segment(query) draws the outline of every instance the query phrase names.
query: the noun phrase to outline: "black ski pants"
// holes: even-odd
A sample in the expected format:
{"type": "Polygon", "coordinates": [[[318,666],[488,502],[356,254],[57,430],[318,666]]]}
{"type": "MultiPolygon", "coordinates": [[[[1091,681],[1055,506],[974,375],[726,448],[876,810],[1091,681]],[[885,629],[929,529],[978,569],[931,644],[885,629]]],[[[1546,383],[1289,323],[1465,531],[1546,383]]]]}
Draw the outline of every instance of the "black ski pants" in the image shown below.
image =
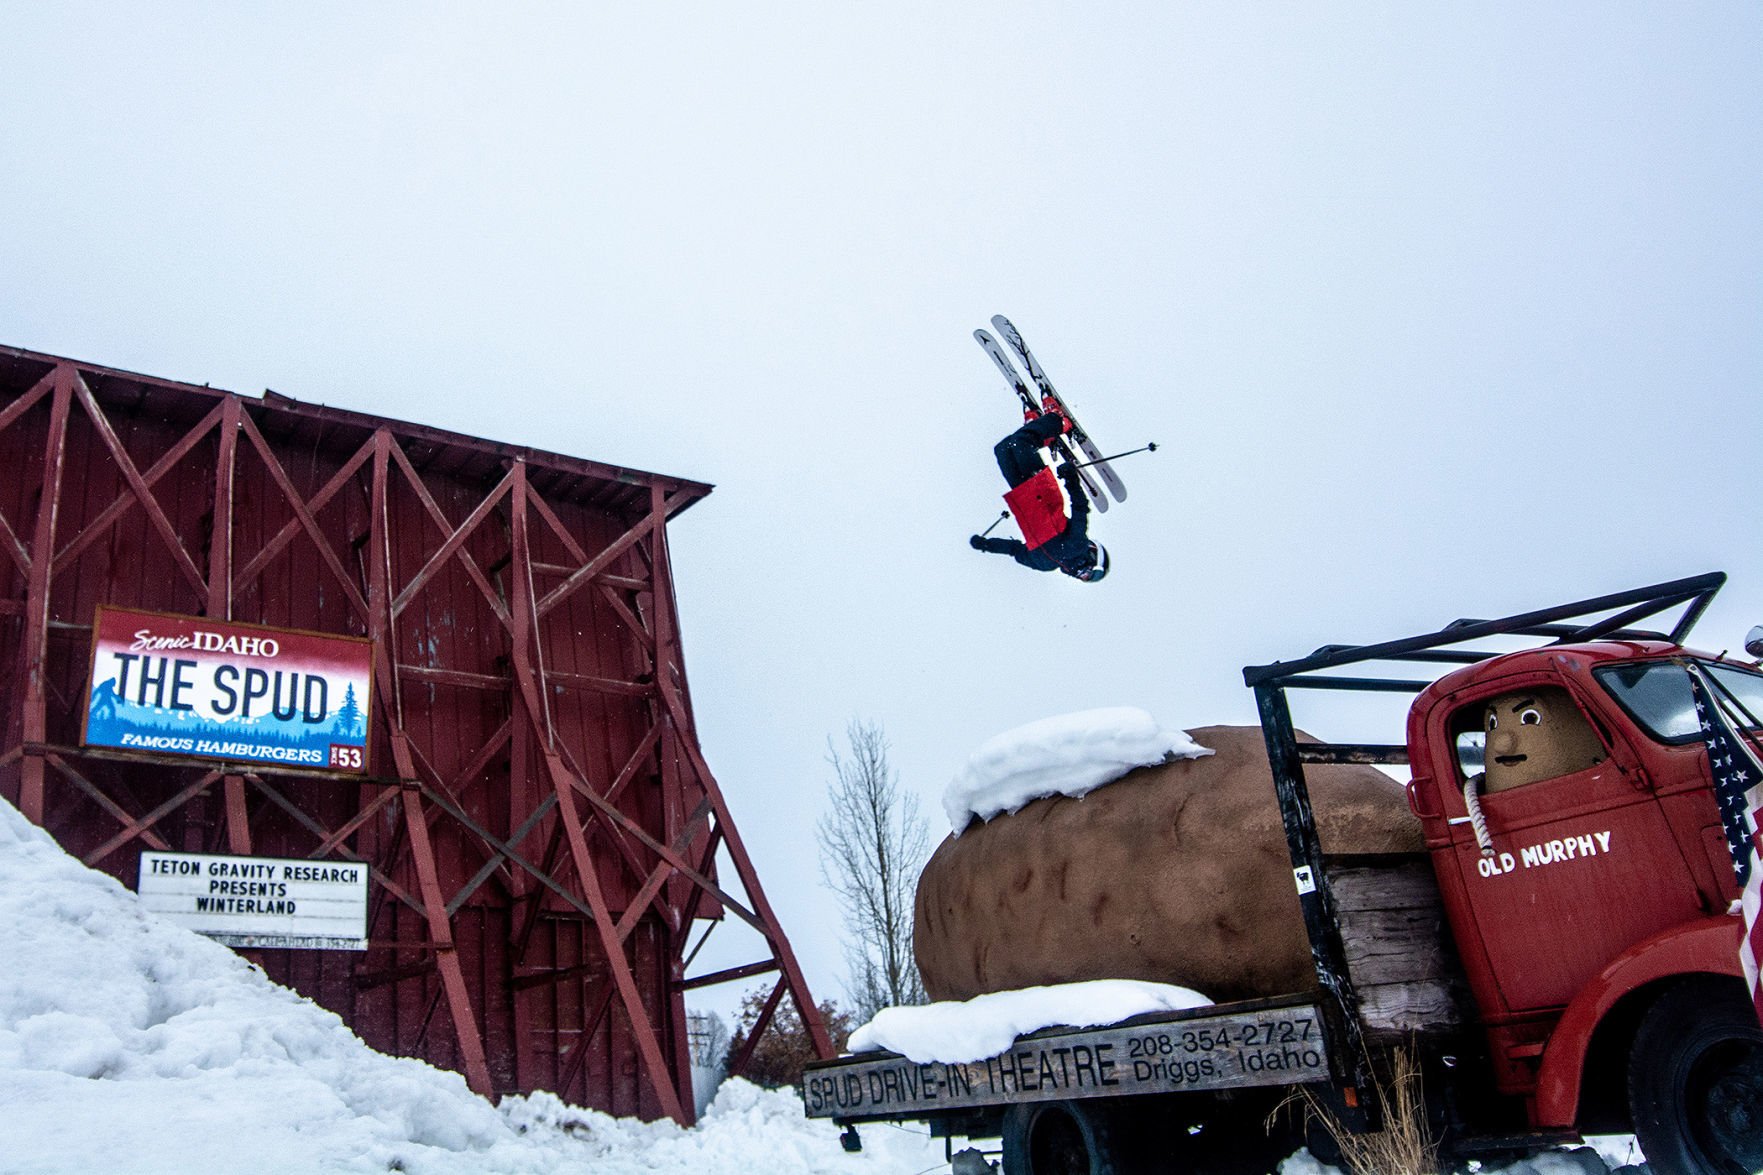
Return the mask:
{"type": "Polygon", "coordinates": [[[1047,413],[1025,424],[998,442],[994,447],[994,454],[1008,486],[1013,488],[1037,474],[1045,465],[1039,451],[1045,443],[1061,433],[1062,419],[1055,414],[1047,413]]]}

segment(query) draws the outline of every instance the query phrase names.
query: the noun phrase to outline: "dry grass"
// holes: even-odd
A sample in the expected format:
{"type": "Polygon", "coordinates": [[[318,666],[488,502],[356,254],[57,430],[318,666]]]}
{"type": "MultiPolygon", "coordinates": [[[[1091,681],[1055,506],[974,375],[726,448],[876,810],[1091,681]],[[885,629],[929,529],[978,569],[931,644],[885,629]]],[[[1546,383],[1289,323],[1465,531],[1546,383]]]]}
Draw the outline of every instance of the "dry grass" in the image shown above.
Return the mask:
{"type": "Polygon", "coordinates": [[[1437,1144],[1428,1131],[1419,1063],[1409,1049],[1398,1048],[1391,1054],[1386,1072],[1380,1072],[1376,1093],[1384,1125],[1380,1131],[1355,1135],[1307,1089],[1302,1095],[1305,1116],[1320,1123],[1340,1149],[1345,1166],[1356,1175],[1438,1175],[1437,1144]]]}

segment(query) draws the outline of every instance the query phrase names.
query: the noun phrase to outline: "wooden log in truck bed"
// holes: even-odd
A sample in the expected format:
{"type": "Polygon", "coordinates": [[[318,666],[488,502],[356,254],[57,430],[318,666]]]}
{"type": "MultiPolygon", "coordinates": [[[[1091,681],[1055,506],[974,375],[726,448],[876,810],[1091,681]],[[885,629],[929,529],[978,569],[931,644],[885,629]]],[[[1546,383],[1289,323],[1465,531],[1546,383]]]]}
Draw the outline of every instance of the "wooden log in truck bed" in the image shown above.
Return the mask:
{"type": "Polygon", "coordinates": [[[1336,904],[1346,961],[1358,999],[1362,1031],[1373,1046],[1399,1043],[1411,1036],[1453,1032],[1472,1022],[1470,995],[1449,934],[1432,866],[1423,853],[1327,857],[1325,870],[1336,904]]]}

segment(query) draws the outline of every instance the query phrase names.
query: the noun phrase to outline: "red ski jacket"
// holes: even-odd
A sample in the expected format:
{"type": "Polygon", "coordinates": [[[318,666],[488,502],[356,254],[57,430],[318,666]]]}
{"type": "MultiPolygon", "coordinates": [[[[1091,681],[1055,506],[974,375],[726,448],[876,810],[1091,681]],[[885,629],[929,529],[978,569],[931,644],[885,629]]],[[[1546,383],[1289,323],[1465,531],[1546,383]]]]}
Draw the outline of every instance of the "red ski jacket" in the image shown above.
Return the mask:
{"type": "Polygon", "coordinates": [[[1068,524],[1065,504],[1058,478],[1051,467],[1043,467],[1040,471],[1005,494],[1004,501],[1015,518],[1029,550],[1038,549],[1064,532],[1068,524]]]}

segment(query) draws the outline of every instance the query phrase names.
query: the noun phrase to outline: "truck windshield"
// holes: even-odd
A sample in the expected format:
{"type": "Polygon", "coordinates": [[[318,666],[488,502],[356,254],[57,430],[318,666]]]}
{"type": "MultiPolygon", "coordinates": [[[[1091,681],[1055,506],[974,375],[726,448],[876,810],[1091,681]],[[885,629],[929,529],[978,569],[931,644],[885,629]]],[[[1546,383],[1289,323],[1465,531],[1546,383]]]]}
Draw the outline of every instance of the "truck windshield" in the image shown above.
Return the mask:
{"type": "MultiPolygon", "coordinates": [[[[1607,666],[1594,671],[1594,676],[1643,729],[1658,741],[1669,744],[1684,744],[1701,738],[1687,672],[1681,664],[1668,661],[1650,661],[1607,666]]],[[[1763,674],[1731,663],[1698,662],[1752,717],[1743,724],[1756,727],[1756,719],[1763,716],[1763,674]]]]}

